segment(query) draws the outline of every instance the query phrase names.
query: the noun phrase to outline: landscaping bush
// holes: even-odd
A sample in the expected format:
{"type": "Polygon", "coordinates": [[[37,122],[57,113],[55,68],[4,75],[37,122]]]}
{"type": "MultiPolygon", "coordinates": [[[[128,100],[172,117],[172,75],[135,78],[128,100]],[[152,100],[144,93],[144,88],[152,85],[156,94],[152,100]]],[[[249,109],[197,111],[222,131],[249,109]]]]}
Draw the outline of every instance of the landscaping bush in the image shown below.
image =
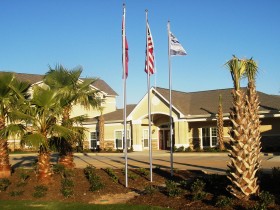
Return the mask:
{"type": "Polygon", "coordinates": [[[89,190],[93,192],[94,191],[101,189],[105,186],[101,183],[100,178],[97,174],[96,176],[95,168],[92,166],[87,166],[84,170],[85,175],[88,180],[90,184],[90,186],[89,190]]]}
{"type": "Polygon", "coordinates": [[[69,197],[73,195],[74,193],[73,189],[74,185],[74,184],[73,180],[65,178],[66,179],[62,179],[61,182],[61,193],[62,193],[64,197],[69,197]]]}
{"type": "Polygon", "coordinates": [[[157,187],[158,186],[148,185],[147,185],[144,190],[143,193],[149,195],[151,195],[159,191],[157,187]]]}
{"type": "Polygon", "coordinates": [[[146,177],[149,176],[149,171],[144,168],[140,168],[137,170],[139,174],[146,177]]]}
{"type": "Polygon", "coordinates": [[[228,197],[221,195],[222,196],[218,196],[216,199],[215,206],[220,208],[227,207],[232,205],[232,199],[228,197]]]}
{"type": "Polygon", "coordinates": [[[24,191],[12,191],[9,193],[11,194],[9,195],[13,197],[22,195],[24,191]]]}
{"type": "Polygon", "coordinates": [[[115,173],[112,168],[107,168],[105,169],[104,169],[106,173],[110,176],[112,180],[116,183],[118,182],[118,178],[116,174],[115,173]]]}
{"type": "Polygon", "coordinates": [[[57,174],[61,174],[59,175],[63,176],[65,170],[65,166],[61,164],[57,164],[53,165],[53,169],[52,167],[54,173],[57,174]]]}
{"type": "Polygon", "coordinates": [[[0,193],[2,191],[6,191],[6,190],[11,183],[9,179],[5,178],[1,178],[3,179],[0,179],[0,193]]]}
{"type": "Polygon", "coordinates": [[[168,180],[165,182],[166,186],[167,195],[171,197],[176,197],[182,194],[183,190],[182,192],[182,189],[179,188],[177,183],[171,180],[168,180]]]}
{"type": "Polygon", "coordinates": [[[192,183],[191,188],[190,187],[192,194],[192,199],[195,200],[200,200],[204,199],[207,195],[207,194],[204,190],[206,183],[203,181],[199,179],[196,179],[194,183],[192,183]]]}
{"type": "Polygon", "coordinates": [[[45,196],[48,189],[49,188],[43,185],[38,185],[34,187],[35,191],[32,195],[32,196],[36,198],[40,198],[45,196]]]}
{"type": "Polygon", "coordinates": [[[274,195],[273,195],[266,191],[262,191],[259,196],[259,204],[256,206],[259,208],[261,207],[265,209],[269,206],[273,206],[275,203],[275,199],[274,195]]]}
{"type": "MultiPolygon", "coordinates": [[[[133,172],[129,170],[127,171],[128,175],[127,173],[129,179],[133,180],[137,180],[135,179],[139,178],[139,176],[133,172]]],[[[125,176],[125,169],[122,169],[122,172],[125,176]]]]}
{"type": "Polygon", "coordinates": [[[20,173],[20,182],[15,186],[20,187],[25,186],[27,184],[27,180],[30,176],[30,175],[23,171],[20,173]]]}

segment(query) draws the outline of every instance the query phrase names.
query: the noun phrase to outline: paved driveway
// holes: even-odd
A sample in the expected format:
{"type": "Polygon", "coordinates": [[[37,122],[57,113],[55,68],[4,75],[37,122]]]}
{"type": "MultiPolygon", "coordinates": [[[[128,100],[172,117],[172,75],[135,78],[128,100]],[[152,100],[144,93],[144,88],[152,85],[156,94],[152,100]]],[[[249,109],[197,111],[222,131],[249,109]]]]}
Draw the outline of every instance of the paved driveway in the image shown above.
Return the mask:
{"type": "MultiPolygon", "coordinates": [[[[227,163],[229,159],[226,153],[174,153],[174,168],[177,169],[199,170],[203,170],[209,173],[224,173],[227,169],[227,163]]],[[[75,163],[77,168],[83,168],[90,164],[98,168],[104,168],[108,167],[113,168],[124,168],[124,153],[75,153],[75,163]]],[[[149,168],[149,154],[148,150],[143,152],[136,152],[128,153],[128,167],[133,168],[143,167],[144,168],[149,168]]],[[[10,157],[11,163],[14,168],[19,167],[32,167],[37,157],[37,154],[33,153],[31,154],[11,154],[10,157]]],[[[153,153],[153,167],[159,166],[162,168],[170,169],[170,153],[166,151],[157,151],[153,153]]],[[[262,155],[262,169],[265,171],[270,171],[272,167],[280,167],[280,156],[266,155],[262,155]]],[[[57,163],[57,154],[53,154],[51,160],[53,163],[57,163]]]]}

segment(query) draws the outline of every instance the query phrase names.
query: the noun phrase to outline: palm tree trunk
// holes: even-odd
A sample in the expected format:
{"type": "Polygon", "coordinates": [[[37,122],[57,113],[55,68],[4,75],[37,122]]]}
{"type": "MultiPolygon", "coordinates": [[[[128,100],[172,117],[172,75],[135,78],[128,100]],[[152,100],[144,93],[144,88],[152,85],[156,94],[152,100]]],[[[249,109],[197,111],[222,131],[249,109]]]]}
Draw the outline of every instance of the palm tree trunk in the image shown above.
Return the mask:
{"type": "Polygon", "coordinates": [[[11,176],[11,166],[9,162],[9,160],[8,145],[7,140],[2,139],[1,141],[0,139],[0,178],[5,178],[11,176]]]}
{"type": "MultiPolygon", "coordinates": [[[[0,178],[5,178],[11,176],[11,166],[9,161],[8,144],[7,140],[5,139],[0,139],[0,178]]],[[[5,125],[5,121],[4,118],[1,117],[0,120],[0,130],[4,129],[5,125]]]]}
{"type": "Polygon", "coordinates": [[[46,183],[50,182],[52,174],[51,170],[50,161],[50,153],[46,151],[40,151],[38,157],[38,172],[37,177],[39,181],[46,183]]]}
{"type": "MultiPolygon", "coordinates": [[[[59,158],[58,163],[61,164],[67,168],[73,169],[75,166],[73,154],[73,149],[71,143],[65,139],[63,139],[62,142],[59,154],[59,158]]],[[[69,128],[70,127],[72,126],[70,120],[70,112],[71,108],[70,106],[66,106],[63,111],[62,125],[69,128]]]]}
{"type": "Polygon", "coordinates": [[[104,134],[104,118],[102,113],[99,117],[99,137],[100,145],[100,149],[103,150],[105,149],[104,134]]]}
{"type": "Polygon", "coordinates": [[[218,139],[219,144],[219,148],[221,151],[225,150],[224,142],[224,138],[223,125],[224,124],[223,119],[223,111],[221,99],[221,95],[220,94],[219,101],[218,112],[217,123],[218,139]]]}
{"type": "MultiPolygon", "coordinates": [[[[247,96],[247,103],[249,115],[250,129],[249,131],[251,148],[252,149],[251,156],[251,164],[253,169],[252,170],[257,172],[260,168],[261,164],[261,160],[260,156],[261,152],[261,143],[260,138],[261,140],[260,131],[260,122],[258,113],[259,109],[259,104],[260,104],[258,95],[256,89],[255,83],[254,82],[250,82],[248,83],[247,96]]],[[[256,173],[253,173],[254,177],[249,178],[252,180],[255,180],[253,185],[251,186],[258,195],[259,191],[259,187],[256,175],[256,173]]]]}
{"type": "Polygon", "coordinates": [[[245,99],[245,95],[242,90],[235,91],[234,89],[233,95],[235,99],[234,105],[234,109],[230,117],[233,125],[232,129],[230,133],[230,140],[231,148],[229,152],[230,162],[228,166],[230,170],[228,177],[231,181],[232,185],[227,188],[231,194],[240,199],[247,200],[254,194],[258,193],[259,189],[256,174],[260,166],[260,142],[259,131],[255,126],[259,127],[259,121],[257,120],[258,116],[252,116],[257,114],[257,112],[252,110],[254,105],[249,105],[250,98],[245,99]],[[257,124],[252,123],[253,120],[257,124]]]}
{"type": "Polygon", "coordinates": [[[248,134],[250,129],[248,123],[248,109],[245,102],[245,93],[241,90],[233,90],[233,96],[234,100],[233,105],[233,111],[230,116],[231,124],[232,122],[232,128],[230,132],[230,148],[229,153],[230,161],[228,165],[229,169],[228,177],[232,184],[227,188],[231,194],[240,199],[248,200],[251,194],[254,194],[256,189],[251,187],[255,185],[256,180],[254,178],[252,181],[251,177],[255,175],[256,171],[252,165],[252,147],[251,143],[252,139],[250,139],[248,134]]]}
{"type": "Polygon", "coordinates": [[[58,164],[60,164],[67,168],[71,169],[75,167],[73,152],[66,152],[66,154],[64,155],[60,153],[59,157],[58,164]]]}

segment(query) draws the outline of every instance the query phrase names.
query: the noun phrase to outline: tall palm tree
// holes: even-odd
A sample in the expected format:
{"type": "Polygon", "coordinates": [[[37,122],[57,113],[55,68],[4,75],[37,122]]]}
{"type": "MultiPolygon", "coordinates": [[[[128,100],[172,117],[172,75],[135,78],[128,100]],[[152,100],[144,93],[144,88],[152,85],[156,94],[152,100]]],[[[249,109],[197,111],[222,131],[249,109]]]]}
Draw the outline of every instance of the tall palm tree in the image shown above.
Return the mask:
{"type": "Polygon", "coordinates": [[[10,176],[11,172],[11,166],[9,160],[8,145],[7,138],[12,135],[16,135],[22,132],[23,127],[21,125],[18,121],[17,117],[14,112],[17,106],[24,102],[25,97],[27,97],[27,91],[30,85],[25,82],[19,82],[15,77],[13,73],[5,72],[1,72],[0,77],[0,178],[6,177],[10,176]]]}
{"type": "Polygon", "coordinates": [[[29,129],[29,133],[24,136],[22,143],[26,144],[39,149],[37,171],[38,169],[38,179],[43,182],[49,182],[52,174],[50,163],[50,140],[54,138],[69,138],[69,136],[73,135],[72,131],[65,127],[57,124],[62,110],[57,103],[58,92],[55,90],[47,89],[37,86],[33,88],[33,96],[30,101],[30,105],[26,107],[25,111],[25,115],[27,123],[31,125],[29,129]]]}
{"type": "Polygon", "coordinates": [[[223,112],[222,99],[222,95],[219,95],[219,102],[217,118],[217,127],[218,135],[219,149],[221,150],[225,150],[224,141],[224,134],[223,130],[224,128],[223,123],[224,125],[223,118],[223,112]]]}
{"type": "Polygon", "coordinates": [[[228,179],[229,177],[231,184],[228,188],[229,192],[236,197],[240,199],[248,200],[251,196],[257,193],[258,189],[256,174],[258,166],[256,159],[258,159],[254,153],[258,149],[253,149],[256,145],[255,139],[253,139],[251,134],[256,132],[252,128],[252,122],[250,118],[250,106],[247,102],[245,92],[240,87],[240,79],[244,76],[248,75],[248,60],[241,60],[235,57],[234,57],[226,63],[226,64],[230,71],[234,85],[233,96],[233,109],[231,113],[230,118],[232,124],[232,128],[230,132],[230,147],[229,153],[230,161],[228,165],[229,169],[228,179]]]}
{"type": "MultiPolygon", "coordinates": [[[[63,106],[62,117],[62,125],[67,127],[71,129],[75,129],[73,122],[70,117],[71,112],[74,105],[78,104],[82,105],[85,109],[96,108],[100,107],[100,101],[97,97],[98,91],[94,90],[90,85],[96,81],[96,79],[90,79],[79,80],[82,72],[82,68],[78,67],[71,70],[66,69],[61,65],[56,65],[54,69],[50,68],[46,74],[44,79],[44,83],[48,85],[52,89],[59,91],[59,102],[62,108],[63,106]]],[[[71,168],[74,167],[73,154],[73,146],[80,138],[73,138],[69,139],[62,139],[61,147],[59,148],[60,154],[59,162],[67,167],[71,168]]],[[[80,127],[80,131],[82,131],[81,125],[80,127]]]]}
{"type": "Polygon", "coordinates": [[[245,100],[245,95],[244,91],[240,87],[240,81],[245,73],[246,69],[246,60],[241,60],[234,56],[233,58],[226,63],[226,65],[230,71],[233,82],[234,88],[232,92],[233,98],[233,108],[230,114],[230,120],[232,124],[232,127],[229,133],[230,135],[230,148],[229,153],[230,161],[228,165],[229,169],[228,177],[232,184],[228,187],[229,192],[236,197],[242,199],[248,199],[249,193],[247,187],[247,182],[246,177],[248,165],[247,151],[246,149],[248,141],[248,129],[247,114],[245,100]]]}
{"type": "Polygon", "coordinates": [[[255,61],[251,58],[251,59],[247,60],[246,71],[246,75],[248,79],[247,94],[246,101],[248,108],[248,121],[250,124],[249,137],[248,141],[250,142],[251,150],[252,150],[250,154],[251,155],[250,160],[251,160],[250,165],[250,172],[248,176],[251,180],[251,187],[253,192],[257,194],[259,193],[259,187],[256,174],[259,169],[260,169],[261,161],[260,157],[261,151],[261,143],[260,138],[261,140],[260,131],[260,122],[258,113],[259,111],[259,106],[260,104],[258,95],[256,89],[256,76],[258,71],[258,67],[255,61]]]}

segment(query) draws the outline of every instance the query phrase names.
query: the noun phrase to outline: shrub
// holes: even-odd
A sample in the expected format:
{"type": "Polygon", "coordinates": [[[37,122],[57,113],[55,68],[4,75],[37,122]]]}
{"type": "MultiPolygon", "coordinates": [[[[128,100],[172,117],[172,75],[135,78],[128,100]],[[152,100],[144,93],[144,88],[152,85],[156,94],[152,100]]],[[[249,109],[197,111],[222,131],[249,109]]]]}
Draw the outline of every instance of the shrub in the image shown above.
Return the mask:
{"type": "Polygon", "coordinates": [[[191,192],[196,193],[201,192],[203,191],[205,186],[205,182],[199,179],[196,179],[194,183],[192,184],[190,190],[191,188],[191,192]]]}
{"type": "MultiPolygon", "coordinates": [[[[139,179],[139,176],[133,172],[129,170],[127,171],[128,175],[127,173],[129,179],[136,180],[138,177],[139,179]]],[[[125,176],[125,169],[122,169],[122,172],[125,176]]]]}
{"type": "Polygon", "coordinates": [[[118,178],[116,174],[115,173],[112,168],[106,168],[105,171],[111,178],[116,184],[118,182],[118,178]]]}
{"type": "Polygon", "coordinates": [[[93,191],[95,191],[100,189],[104,187],[105,186],[101,183],[100,178],[95,172],[95,168],[92,166],[87,166],[84,170],[85,175],[88,180],[90,184],[90,189],[88,190],[93,191]]]}
{"type": "Polygon", "coordinates": [[[144,176],[148,176],[149,175],[149,171],[144,168],[140,168],[137,170],[140,175],[144,176]]]}
{"type": "Polygon", "coordinates": [[[56,174],[60,174],[62,176],[63,175],[65,170],[65,166],[61,164],[57,164],[53,165],[53,172],[56,174]]]}
{"type": "Polygon", "coordinates": [[[215,206],[220,208],[224,207],[228,207],[228,206],[232,205],[232,199],[228,197],[221,195],[222,196],[218,196],[215,203],[215,206]]]}
{"type": "Polygon", "coordinates": [[[178,148],[174,147],[176,148],[174,148],[175,152],[184,152],[185,150],[184,146],[182,146],[178,148]]]}
{"type": "Polygon", "coordinates": [[[206,184],[205,182],[199,179],[196,179],[196,180],[191,186],[192,198],[194,200],[200,200],[204,199],[207,195],[207,194],[208,193],[204,192],[204,188],[206,184]]]}
{"type": "Polygon", "coordinates": [[[32,195],[32,196],[36,198],[40,198],[45,196],[48,189],[46,186],[42,185],[38,185],[34,187],[35,191],[32,195]]]}
{"type": "Polygon", "coordinates": [[[12,191],[8,194],[11,194],[9,195],[13,197],[22,195],[24,191],[12,191]]]}
{"type": "Polygon", "coordinates": [[[151,195],[155,193],[156,192],[158,192],[158,188],[155,186],[151,185],[147,185],[144,190],[143,193],[149,195],[151,195]]]}
{"type": "Polygon", "coordinates": [[[276,204],[275,203],[275,199],[274,195],[273,195],[266,191],[262,191],[259,196],[259,200],[260,204],[262,204],[267,207],[267,206],[272,205],[276,204]]]}
{"type": "Polygon", "coordinates": [[[19,187],[24,186],[28,183],[26,182],[27,180],[30,176],[30,175],[24,172],[21,172],[19,176],[20,176],[20,182],[15,186],[19,187]]]}
{"type": "Polygon", "coordinates": [[[5,178],[1,178],[3,179],[0,179],[0,193],[2,191],[6,191],[6,190],[11,183],[9,179],[5,178]]]}
{"type": "Polygon", "coordinates": [[[165,183],[166,185],[166,189],[168,196],[173,197],[179,196],[183,192],[182,189],[179,188],[177,183],[171,180],[167,180],[165,183]]]}
{"type": "Polygon", "coordinates": [[[189,187],[189,182],[187,180],[183,180],[179,182],[180,186],[184,189],[188,189],[189,187]]]}

